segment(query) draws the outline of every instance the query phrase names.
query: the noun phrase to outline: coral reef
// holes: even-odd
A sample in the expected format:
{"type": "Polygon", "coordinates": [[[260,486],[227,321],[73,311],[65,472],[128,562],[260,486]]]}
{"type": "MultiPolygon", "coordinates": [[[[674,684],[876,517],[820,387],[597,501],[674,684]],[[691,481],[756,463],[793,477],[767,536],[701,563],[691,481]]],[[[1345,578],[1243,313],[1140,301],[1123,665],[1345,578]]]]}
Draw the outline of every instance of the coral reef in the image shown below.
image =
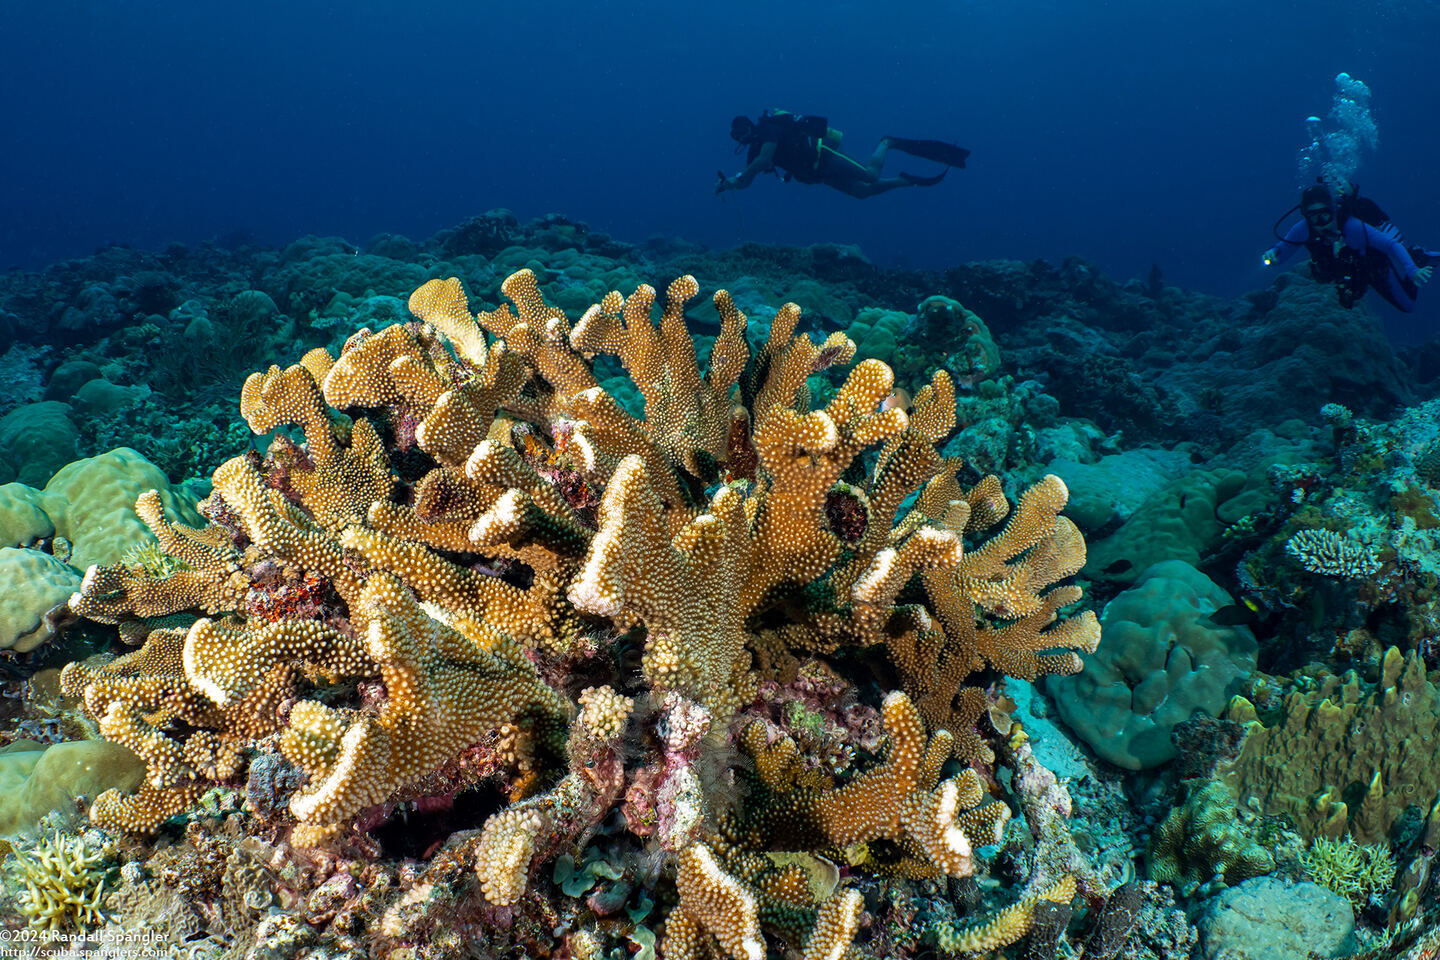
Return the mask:
{"type": "Polygon", "coordinates": [[[1233,603],[1229,594],[1204,574],[1181,560],[1168,560],[1143,571],[1136,584],[1106,605],[1101,624],[1108,642],[1088,659],[1086,670],[1076,676],[1050,679],[1047,686],[1063,719],[1100,757],[1130,770],[1151,769],[1176,757],[1171,731],[1198,711],[1218,715],[1255,668],[1258,643],[1248,627],[1217,625],[1210,616],[1233,603]]]}
{"type": "Polygon", "coordinates": [[[24,918],[29,928],[49,936],[84,929],[107,919],[104,904],[106,877],[111,868],[103,835],[63,836],[57,831],[26,850],[16,847],[11,850],[7,885],[13,894],[15,908],[24,918]]]}
{"type": "Polygon", "coordinates": [[[1396,869],[1387,844],[1359,845],[1349,838],[1335,840],[1319,837],[1314,840],[1301,861],[1301,866],[1314,882],[1334,892],[1350,898],[1358,907],[1363,907],[1372,897],[1386,893],[1395,879],[1396,869]]]}
{"type": "Polygon", "coordinates": [[[85,260],[0,278],[0,320],[17,340],[0,362],[0,480],[0,560],[14,585],[0,600],[0,665],[22,676],[115,636],[56,604],[67,596],[136,650],[72,666],[65,689],[84,698],[88,721],[5,686],[0,823],[21,831],[116,786],[93,810],[110,826],[159,827],[124,840],[114,924],[161,929],[201,953],[459,952],[478,935],[513,953],[601,956],[775,951],[916,957],[963,934],[1033,956],[1188,954],[1193,931],[1152,881],[1122,883],[1145,840],[1195,917],[1232,840],[1273,851],[1281,876],[1294,869],[1284,818],[1310,836],[1390,840],[1396,878],[1364,902],[1361,920],[1421,943],[1440,823],[1428,795],[1404,795],[1430,702],[1418,679],[1439,661],[1435,407],[1376,422],[1433,372],[1433,350],[1392,354],[1367,310],[1339,311],[1323,287],[1297,275],[1235,303],[1167,287],[1158,273],[1122,285],[1084,263],[970,263],[941,273],[884,269],[843,245],[710,251],[669,239],[632,247],[568,219],[489,212],[425,240],[305,238],[285,248],[106,249],[85,260]],[[1037,618],[1064,612],[1075,560],[1108,607],[1105,645],[1091,658],[1088,622],[1037,628],[1020,593],[993,585],[1031,576],[1037,618]],[[1019,678],[1075,668],[1065,647],[1091,660],[1079,676],[1043,682],[1080,738],[1127,773],[1089,762],[1019,678]],[[1392,716],[1381,694],[1390,646],[1417,662],[1392,716]],[[534,279],[503,282],[514,307],[466,302],[451,275],[484,292],[524,269],[534,279]],[[1249,802],[1198,803],[1220,786],[1178,781],[1217,777],[1249,802]],[[643,276],[696,274],[660,294],[636,289],[643,276]],[[1064,476],[1065,512],[1091,544],[1050,515],[1060,492],[1046,474],[1064,476]],[[1228,810],[1186,846],[1158,841],[1228,810]],[[1004,532],[1027,511],[1048,541],[1004,532]],[[721,275],[731,282],[729,301],[694,298],[721,275]],[[1068,876],[1089,902],[1045,899],[1068,876]],[[261,450],[224,464],[256,432],[261,450]]]}
{"type": "Polygon", "coordinates": [[[1436,403],[1432,401],[1407,410],[1387,424],[1358,417],[1334,403],[1321,410],[1327,436],[1305,455],[1271,468],[1269,481],[1277,496],[1270,506],[1248,517],[1248,530],[1233,531],[1244,552],[1236,557],[1242,596],[1271,618],[1280,641],[1272,658],[1282,670],[1334,655],[1344,666],[1375,661],[1388,645],[1419,652],[1433,664],[1437,655],[1433,638],[1440,632],[1436,530],[1440,528],[1440,501],[1427,474],[1427,458],[1436,441],[1436,403]]]}
{"type": "MultiPolygon", "coordinates": [[[[1440,418],[1433,398],[1440,388],[1434,344],[1392,352],[1372,311],[1340,309],[1328,288],[1296,273],[1235,302],[1168,287],[1160,273],[1118,283],[1083,261],[969,263],[938,271],[886,269],[847,244],[707,250],[672,237],[631,245],[558,215],[525,222],[496,209],[425,239],[306,237],[278,250],[245,241],[147,251],[110,247],[82,260],[0,275],[0,482],[0,540],[0,828],[22,848],[83,806],[121,833],[107,890],[105,932],[153,930],[194,956],[456,958],[483,948],[496,956],[805,955],[918,958],[962,937],[1014,956],[1189,957],[1208,894],[1271,853],[1277,877],[1296,875],[1300,829],[1318,870],[1332,846],[1388,843],[1396,875],[1354,903],[1360,946],[1416,956],[1434,946],[1433,870],[1440,830],[1429,750],[1440,642],[1440,418]],[[1093,621],[1069,613],[1077,562],[1107,638],[1092,656],[1093,621]],[[79,708],[31,688],[66,661],[79,708]],[[1163,882],[1128,880],[1147,841],[1163,882]],[[1079,675],[1041,681],[1059,710],[1021,678],[1071,671],[1079,675]],[[686,275],[666,292],[640,287],[642,277],[686,275]],[[723,277],[730,297],[697,297],[723,277]]],[[[1264,882],[1266,909],[1319,891],[1264,882]]]]}
{"type": "Polygon", "coordinates": [[[1344,677],[1329,676],[1312,691],[1294,690],[1286,696],[1274,720],[1261,720],[1253,703],[1237,696],[1226,711],[1227,719],[1247,724],[1249,731],[1239,755],[1222,769],[1222,775],[1244,795],[1257,797],[1267,812],[1288,816],[1304,836],[1337,839],[1349,835],[1365,845],[1384,841],[1408,806],[1431,812],[1437,802],[1436,756],[1433,746],[1440,720],[1440,697],[1417,654],[1403,655],[1393,647],[1384,654],[1378,681],[1370,686],[1352,672],[1344,677]]]}
{"type": "Polygon", "coordinates": [[[1184,801],[1174,807],[1153,834],[1148,852],[1149,875],[1151,880],[1176,885],[1187,897],[1198,891],[1207,895],[1244,880],[1271,872],[1275,866],[1274,855],[1245,831],[1237,816],[1235,799],[1223,783],[1212,781],[1190,781],[1184,801]]]}
{"type": "MultiPolygon", "coordinates": [[[[353,334],[336,354],[320,348],[244,381],[239,409],[256,434],[275,434],[266,455],[238,455],[216,468],[200,526],[172,521],[158,494],[140,494],[134,509],[173,561],[91,566],[69,606],[144,641],[133,653],[70,664],[61,679],[109,739],[131,748],[148,767],[138,792],[107,791],[90,809],[97,825],[143,834],[196,807],[216,784],[245,794],[254,832],[326,860],[397,842],[387,824],[412,810],[435,818],[422,865],[400,867],[375,934],[389,949],[444,948],[480,928],[530,951],[562,926],[571,956],[656,940],[641,922],[592,926],[636,897],[655,905],[657,882],[671,884],[659,947],[666,956],[760,958],[774,939],[814,957],[839,957],[868,924],[864,877],[970,878],[1011,815],[998,780],[994,694],[966,683],[986,671],[1026,680],[1078,671],[1101,631],[1069,579],[1085,564],[1085,539],[1062,514],[1069,492],[1057,476],[1038,479],[1012,504],[994,475],[963,485],[960,461],[935,449],[957,425],[954,382],[941,370],[902,408],[889,366],[867,358],[831,387],[815,378],[855,357],[855,343],[837,333],[818,344],[798,332],[799,307],[781,306],[752,356],[745,315],[724,290],[712,298],[720,324],[703,376],[685,314],[700,285],[688,275],[670,284],[657,321],[653,288],[603,295],[572,323],[526,268],[503,282],[511,306],[473,312],[458,279],[427,281],[409,297],[415,320],[353,334]],[[560,919],[542,894],[559,856],[584,864],[595,841],[614,854],[597,890],[560,919]],[[596,377],[603,362],[621,366],[642,400],[636,416],[596,377]],[[823,859],[847,865],[848,882],[813,884],[807,871],[823,859]],[[479,831],[439,828],[461,806],[479,806],[479,831]],[[815,700],[830,675],[848,703],[815,700]]],[[[1002,749],[1035,837],[1034,865],[1009,905],[946,916],[934,927],[955,950],[995,949],[1027,934],[1037,906],[1107,889],[1067,837],[1068,796],[1019,741],[1002,749]]],[[[269,917],[253,933],[275,951],[308,949],[318,927],[269,917]]],[[[307,903],[356,898],[330,874],[304,882],[307,903]]]]}

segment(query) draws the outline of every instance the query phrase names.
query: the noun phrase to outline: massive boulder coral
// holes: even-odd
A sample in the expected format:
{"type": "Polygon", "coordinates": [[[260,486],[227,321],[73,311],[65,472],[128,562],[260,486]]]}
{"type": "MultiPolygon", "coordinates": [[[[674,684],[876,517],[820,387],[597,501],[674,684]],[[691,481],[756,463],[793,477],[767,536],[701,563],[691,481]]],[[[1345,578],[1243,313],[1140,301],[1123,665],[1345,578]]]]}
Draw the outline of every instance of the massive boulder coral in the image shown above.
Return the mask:
{"type": "Polygon", "coordinates": [[[1101,622],[1108,639],[1104,648],[1087,659],[1087,669],[1078,675],[1056,677],[1047,683],[1061,717],[1102,759],[1130,770],[1150,769],[1172,760],[1177,752],[1171,732],[1197,711],[1218,716],[1255,669],[1259,643],[1247,627],[1217,624],[1210,616],[1234,602],[1226,591],[1188,563],[1172,559],[1143,570],[1136,584],[1106,605],[1101,622]]]}
{"type": "Polygon", "coordinates": [[[0,547],[0,581],[7,585],[0,597],[0,649],[22,654],[33,650],[54,634],[54,618],[51,613],[58,607],[62,610],[66,599],[79,584],[79,576],[59,558],[39,550],[0,547]]]}
{"type": "Polygon", "coordinates": [[[125,747],[103,740],[76,740],[47,745],[36,741],[18,739],[0,749],[0,836],[8,836],[33,829],[47,813],[74,810],[75,797],[96,795],[105,789],[118,787],[128,791],[141,786],[147,766],[125,747]]]}
{"type": "Polygon", "coordinates": [[[102,455],[65,464],[41,490],[18,483],[0,484],[0,581],[7,585],[0,599],[0,652],[29,653],[51,638],[64,619],[64,601],[74,592],[86,567],[96,563],[109,563],[144,553],[154,541],[135,510],[137,496],[148,490],[147,501],[193,522],[200,519],[186,490],[177,486],[173,490],[163,473],[134,450],[121,447],[102,455]]]}
{"type": "MultiPolygon", "coordinates": [[[[127,626],[145,645],[122,658],[69,665],[62,679],[112,738],[144,758],[148,777],[135,795],[111,791],[97,799],[91,817],[109,827],[146,831],[191,805],[209,784],[249,784],[299,845],[347,841],[412,800],[440,806],[482,783],[503,789],[511,803],[445,851],[445,868],[472,861],[480,894],[493,906],[519,909],[540,864],[577,848],[611,817],[675,868],[680,902],[665,926],[667,956],[759,956],[766,931],[819,956],[838,956],[856,929],[863,899],[852,889],[815,891],[776,853],[854,855],[857,867],[917,877],[967,876],[1007,821],[980,719],[989,695],[964,683],[984,668],[1025,679],[1076,672],[1100,638],[1093,613],[1062,617],[1081,592],[1063,582],[1085,564],[1085,540],[1061,513],[1069,493],[1053,475],[1026,491],[1013,511],[997,477],[962,486],[959,463],[935,450],[955,426],[955,385],[942,371],[918,392],[908,413],[893,399],[893,372],[877,359],[857,363],[823,408],[811,409],[809,378],[854,358],[855,345],[839,333],[818,344],[798,333],[799,307],[781,307],[754,357],[745,336],[747,319],[723,290],[713,296],[722,327],[702,377],[684,314],[699,285],[689,276],[671,283],[657,324],[653,288],[606,295],[572,325],[523,269],[501,286],[515,306],[473,313],[458,279],[428,281],[409,298],[417,321],[354,334],[337,357],[321,349],[246,380],[240,411],[256,433],[279,431],[266,456],[240,455],[217,468],[202,527],[174,523],[150,493],[135,505],[173,567],[93,566],[70,603],[76,614],[127,626]],[[805,746],[852,759],[823,774],[786,731],[774,729],[761,691],[795,683],[801,663],[871,650],[890,657],[901,687],[882,700],[883,751],[813,731],[805,746]],[[641,391],[644,416],[631,415],[595,378],[596,355],[614,355],[641,391]],[[755,762],[756,777],[725,768],[732,735],[755,762]]],[[[1010,912],[1070,896],[1050,878],[1010,912]]]]}

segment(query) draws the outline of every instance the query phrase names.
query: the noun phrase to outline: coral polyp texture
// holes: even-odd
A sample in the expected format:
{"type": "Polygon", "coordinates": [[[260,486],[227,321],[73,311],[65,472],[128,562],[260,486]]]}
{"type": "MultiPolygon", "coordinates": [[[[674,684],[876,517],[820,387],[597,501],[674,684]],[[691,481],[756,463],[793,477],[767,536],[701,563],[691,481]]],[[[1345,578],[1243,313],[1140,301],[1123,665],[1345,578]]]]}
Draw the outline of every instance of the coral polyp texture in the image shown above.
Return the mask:
{"type": "MultiPolygon", "coordinates": [[[[855,359],[856,345],[839,333],[817,343],[799,332],[800,308],[785,304],[752,354],[745,316],[723,290],[713,296],[721,327],[702,375],[685,310],[700,288],[688,275],[669,285],[657,321],[653,288],[609,294],[572,323],[523,269],[501,285],[512,305],[473,313],[459,279],[429,280],[409,297],[414,320],[353,334],[336,357],[321,348],[245,380],[239,412],[271,446],[220,465],[199,528],[168,519],[156,494],[142,494],[135,508],[169,561],[91,567],[70,607],[144,642],[130,654],[69,664],[61,679],[109,738],[134,750],[148,770],[138,791],[102,793],[90,816],[107,829],[152,831],[218,784],[243,791],[250,811],[297,847],[351,848],[398,811],[460,810],[462,796],[487,798],[470,831],[452,834],[387,913],[379,935],[401,930],[439,887],[469,876],[479,917],[524,914],[554,862],[597,864],[587,908],[603,917],[631,899],[630,943],[655,943],[633,892],[673,882],[659,947],[667,957],[763,958],[772,937],[815,959],[844,956],[866,912],[857,877],[961,878],[974,874],[1010,819],[985,718],[1000,694],[971,680],[1075,673],[1100,639],[1098,622],[1066,580],[1085,564],[1085,539],[1064,516],[1066,484],[1047,475],[1011,504],[996,476],[961,483],[962,462],[936,451],[956,426],[956,386],[942,370],[902,405],[888,365],[864,359],[815,406],[816,376],[855,359]],[[603,386],[596,367],[618,361],[640,393],[644,414],[635,415],[603,386]]],[[[995,916],[960,916],[950,935],[966,949],[990,949],[1025,935],[1036,905],[1069,902],[1075,877],[1041,877],[995,916]]],[[[571,955],[589,955],[614,929],[576,929],[571,955]]]]}

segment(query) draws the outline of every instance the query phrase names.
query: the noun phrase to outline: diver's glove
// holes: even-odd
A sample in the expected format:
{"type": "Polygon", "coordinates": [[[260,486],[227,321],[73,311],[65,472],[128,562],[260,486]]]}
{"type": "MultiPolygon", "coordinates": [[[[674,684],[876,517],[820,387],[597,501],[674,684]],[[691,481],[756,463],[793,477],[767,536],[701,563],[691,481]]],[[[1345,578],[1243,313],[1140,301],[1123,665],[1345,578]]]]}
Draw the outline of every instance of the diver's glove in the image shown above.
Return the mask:
{"type": "Polygon", "coordinates": [[[733,190],[738,189],[737,178],[727,178],[721,171],[717,171],[717,178],[714,189],[714,194],[719,195],[729,190],[733,190]]]}
{"type": "Polygon", "coordinates": [[[1262,255],[1262,261],[1264,266],[1268,267],[1274,265],[1278,257],[1278,252],[1277,248],[1273,247],[1265,251],[1262,255]]]}
{"type": "Polygon", "coordinates": [[[1434,271],[1434,267],[1428,265],[1417,270],[1412,277],[1412,281],[1418,286],[1424,286],[1431,278],[1434,271]]]}

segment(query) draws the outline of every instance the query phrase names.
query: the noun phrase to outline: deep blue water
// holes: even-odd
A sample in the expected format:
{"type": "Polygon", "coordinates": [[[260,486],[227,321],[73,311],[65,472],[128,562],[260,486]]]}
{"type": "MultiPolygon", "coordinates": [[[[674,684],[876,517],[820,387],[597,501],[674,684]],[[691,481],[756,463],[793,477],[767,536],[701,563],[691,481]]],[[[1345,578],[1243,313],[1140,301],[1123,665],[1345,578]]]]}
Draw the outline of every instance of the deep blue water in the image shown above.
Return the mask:
{"type": "MultiPolygon", "coordinates": [[[[147,246],[208,239],[240,229],[277,244],[304,233],[339,234],[359,242],[382,230],[419,237],[495,206],[526,216],[558,211],[629,241],[664,232],[723,247],[743,240],[856,242],[881,263],[938,266],[974,259],[1085,256],[1122,278],[1160,265],[1168,281],[1229,296],[1267,283],[1258,261],[1276,216],[1293,203],[1304,116],[1328,111],[1335,73],[1346,71],[1370,84],[1382,142],[1359,177],[1413,238],[1440,243],[1440,82],[1432,61],[1440,42],[1440,7],[1431,2],[1042,2],[738,2],[691,4],[305,2],[7,4],[0,36],[7,135],[0,159],[0,266],[35,266],[115,241],[147,246]],[[730,116],[771,106],[827,115],[862,159],[882,134],[953,139],[974,151],[971,164],[939,186],[856,201],[828,189],[761,179],[747,192],[714,198],[714,171],[740,169],[727,134],[730,116]]],[[[1429,339],[1440,320],[1440,307],[1405,318],[1372,298],[1398,340],[1429,339]]],[[[924,167],[894,155],[889,170],[924,167]]]]}

